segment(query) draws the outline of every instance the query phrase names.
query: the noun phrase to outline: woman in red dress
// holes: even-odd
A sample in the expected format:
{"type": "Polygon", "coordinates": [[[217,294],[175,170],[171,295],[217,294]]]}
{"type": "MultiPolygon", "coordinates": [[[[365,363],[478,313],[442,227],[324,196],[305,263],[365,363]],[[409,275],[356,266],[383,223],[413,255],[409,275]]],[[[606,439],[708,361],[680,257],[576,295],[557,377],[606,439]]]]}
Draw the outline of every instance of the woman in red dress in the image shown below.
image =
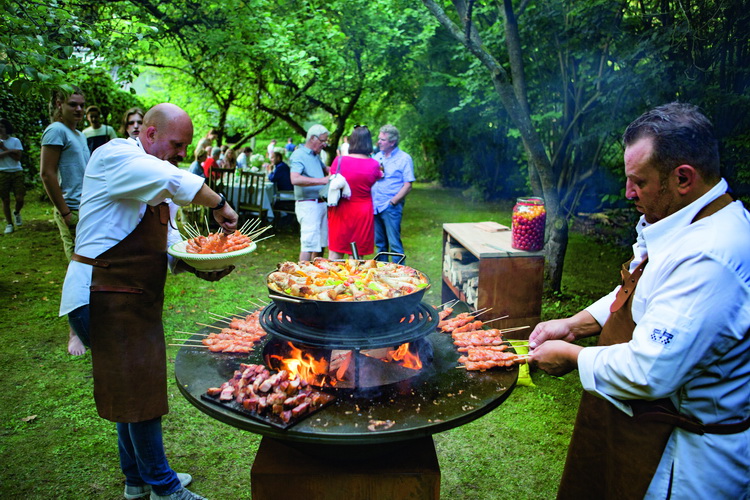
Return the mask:
{"type": "Polygon", "coordinates": [[[372,186],[383,175],[378,162],[370,157],[373,151],[371,134],[366,126],[356,126],[349,138],[349,155],[336,157],[332,163],[331,174],[338,173],[345,178],[351,190],[351,197],[347,199],[341,198],[337,206],[328,208],[329,239],[329,259],[341,259],[346,254],[352,255],[351,242],[355,243],[359,254],[363,256],[374,253],[374,221],[371,191],[372,186]]]}

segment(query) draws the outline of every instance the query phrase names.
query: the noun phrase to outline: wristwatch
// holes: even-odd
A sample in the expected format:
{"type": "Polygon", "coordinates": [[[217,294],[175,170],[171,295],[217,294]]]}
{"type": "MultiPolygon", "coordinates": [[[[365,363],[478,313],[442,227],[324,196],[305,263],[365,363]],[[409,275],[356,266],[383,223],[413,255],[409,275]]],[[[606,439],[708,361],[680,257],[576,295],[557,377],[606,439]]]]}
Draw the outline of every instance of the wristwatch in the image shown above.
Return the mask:
{"type": "Polygon", "coordinates": [[[219,193],[219,195],[221,198],[220,202],[217,204],[218,205],[209,209],[211,210],[218,210],[224,207],[226,203],[226,199],[224,195],[225,194],[219,193]]]}

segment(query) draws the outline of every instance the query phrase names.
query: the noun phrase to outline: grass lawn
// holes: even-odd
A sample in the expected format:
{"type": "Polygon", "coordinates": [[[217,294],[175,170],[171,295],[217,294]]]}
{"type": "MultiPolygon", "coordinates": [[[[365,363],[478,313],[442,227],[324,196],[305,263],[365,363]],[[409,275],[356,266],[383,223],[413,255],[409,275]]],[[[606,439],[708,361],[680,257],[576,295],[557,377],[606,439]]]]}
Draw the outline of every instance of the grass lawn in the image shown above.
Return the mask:
{"type": "MultiPolygon", "coordinates": [[[[67,264],[49,206],[29,192],[22,228],[0,239],[0,295],[5,306],[0,313],[0,324],[5,346],[0,352],[0,373],[5,386],[0,407],[0,482],[3,498],[46,499],[121,499],[124,482],[118,463],[115,425],[98,417],[93,402],[90,354],[73,358],[66,353],[68,323],[57,315],[60,291],[67,264]]],[[[441,496],[446,499],[554,498],[581,390],[576,372],[559,379],[534,371],[535,387],[520,387],[496,410],[472,423],[434,436],[442,473],[441,496]]],[[[167,454],[173,469],[192,473],[195,482],[190,489],[212,499],[250,499],[250,471],[261,436],[241,431],[208,417],[188,403],[176,388],[171,366],[178,348],[168,347],[170,412],[163,420],[167,454]]],[[[298,235],[287,227],[265,242],[228,277],[217,283],[202,282],[191,275],[170,276],[167,281],[165,308],[165,330],[168,341],[177,336],[174,331],[197,331],[195,322],[207,322],[207,311],[232,313],[255,297],[264,298],[264,276],[280,261],[298,259],[298,235]]],[[[469,201],[458,191],[417,184],[407,200],[403,230],[409,264],[426,273],[435,283],[424,299],[431,304],[440,304],[441,248],[442,223],[450,222],[474,222],[492,220],[509,225],[512,203],[490,204],[469,201]]],[[[546,296],[542,312],[545,319],[573,313],[611,289],[618,277],[617,267],[627,255],[628,248],[613,248],[577,234],[571,234],[562,295],[546,296]]]]}

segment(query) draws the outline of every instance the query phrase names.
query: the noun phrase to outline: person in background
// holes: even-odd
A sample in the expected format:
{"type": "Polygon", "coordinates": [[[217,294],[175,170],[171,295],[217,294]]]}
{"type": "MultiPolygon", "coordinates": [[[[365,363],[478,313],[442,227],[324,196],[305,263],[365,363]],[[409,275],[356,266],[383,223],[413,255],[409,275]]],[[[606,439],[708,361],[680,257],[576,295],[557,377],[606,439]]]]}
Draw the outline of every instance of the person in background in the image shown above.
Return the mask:
{"type": "Polygon", "coordinates": [[[340,259],[347,255],[352,255],[351,242],[355,243],[361,257],[374,253],[374,220],[371,188],[382,175],[378,162],[371,158],[372,150],[372,139],[369,129],[365,126],[356,126],[350,137],[348,156],[338,156],[332,163],[331,174],[340,174],[345,178],[351,190],[351,197],[347,199],[341,198],[336,206],[328,207],[329,239],[329,259],[340,259]]]}
{"type": "Polygon", "coordinates": [[[111,126],[102,124],[101,119],[101,112],[98,107],[92,105],[87,108],[85,114],[90,126],[82,130],[86,139],[90,153],[110,140],[117,138],[117,134],[111,126]]]}
{"type": "Polygon", "coordinates": [[[25,190],[23,170],[20,160],[22,156],[23,148],[19,139],[12,136],[14,129],[10,121],[5,118],[0,118],[0,198],[2,198],[3,210],[6,221],[5,234],[14,233],[14,223],[17,228],[23,225],[21,211],[24,204],[25,190]],[[10,195],[12,191],[15,198],[15,207],[11,214],[11,202],[10,195]]]}
{"type": "Polygon", "coordinates": [[[337,151],[338,156],[345,156],[349,154],[349,150],[350,146],[349,141],[349,137],[347,136],[343,136],[342,138],[342,142],[339,146],[338,150],[337,151]]]}
{"type": "Polygon", "coordinates": [[[189,172],[195,175],[197,175],[205,179],[206,177],[203,168],[203,164],[207,158],[207,154],[205,149],[195,149],[194,154],[194,160],[191,164],[189,168],[189,172]]]}
{"type": "MultiPolygon", "coordinates": [[[[219,161],[221,154],[221,149],[218,147],[213,147],[211,151],[211,155],[203,162],[203,168],[204,176],[207,180],[211,174],[212,169],[219,168],[219,161]]],[[[214,173],[214,178],[218,178],[217,173],[214,173]]]]}
{"type": "Polygon", "coordinates": [[[274,153],[273,159],[269,167],[268,179],[274,183],[278,192],[287,191],[293,191],[294,187],[291,181],[290,172],[290,168],[283,160],[282,154],[278,151],[274,153]]]}
{"type": "Polygon", "coordinates": [[[269,161],[270,162],[273,158],[273,154],[275,150],[277,142],[277,140],[276,139],[272,139],[268,145],[267,148],[267,152],[266,157],[269,161]]]}
{"type": "MultiPolygon", "coordinates": [[[[375,243],[378,252],[391,252],[401,254],[405,253],[401,238],[401,224],[405,199],[410,190],[415,179],[413,169],[413,162],[411,156],[404,152],[398,147],[400,136],[398,129],[391,124],[381,127],[378,138],[378,144],[379,152],[373,156],[383,170],[384,176],[372,187],[372,192],[375,220],[375,243]]],[[[380,256],[380,260],[389,261],[388,256],[380,256]]]]}
{"type": "MultiPolygon", "coordinates": [[[[66,257],[70,260],[74,250],[79,208],[84,171],[90,157],[90,153],[85,136],[76,127],[83,118],[85,99],[81,90],[74,86],[71,94],[59,89],[54,91],[50,103],[50,112],[51,124],[47,126],[42,135],[40,161],[40,177],[46,192],[54,207],[53,217],[58,227],[66,257]]],[[[68,352],[72,355],[81,355],[85,353],[85,347],[71,327],[69,331],[68,352]]]]}
{"type": "Polygon", "coordinates": [[[120,136],[127,138],[129,137],[134,139],[138,137],[140,133],[140,129],[143,124],[143,119],[144,113],[142,109],[137,107],[134,107],[129,109],[124,113],[119,131],[120,136]]]}
{"type": "Polygon", "coordinates": [[[216,272],[199,272],[182,261],[171,259],[166,252],[169,245],[182,240],[175,222],[176,208],[192,203],[212,208],[215,221],[230,234],[236,229],[238,216],[222,196],[211,190],[201,178],[177,167],[192,139],[193,127],[189,116],[177,106],[164,103],[151,108],[144,117],[144,126],[138,139],[117,139],[96,150],[86,170],[81,207],[80,231],[75,253],[66,273],[60,309],[84,341],[91,346],[95,401],[99,416],[116,423],[121,470],[125,477],[125,498],[134,499],[150,494],[150,499],[195,500],[204,498],[184,488],[193,480],[189,474],[178,474],[170,467],[165,454],[162,433],[162,416],[168,412],[166,348],[162,320],[165,281],[168,267],[175,272],[188,271],[203,279],[215,281],[231,273],[232,267],[216,272]]]}
{"type": "Polygon", "coordinates": [[[323,125],[315,124],[308,129],[305,144],[297,147],[290,158],[290,179],[294,187],[295,197],[295,211],[300,227],[300,238],[301,248],[299,261],[309,261],[318,256],[322,256],[328,242],[327,221],[327,206],[320,196],[320,189],[328,183],[328,169],[321,160],[320,153],[327,144],[329,132],[323,125]]]}
{"type": "Polygon", "coordinates": [[[228,146],[224,153],[223,163],[222,164],[222,168],[229,169],[233,169],[233,170],[237,168],[237,162],[234,149],[228,146]]]}
{"type": "Polygon", "coordinates": [[[252,148],[248,147],[243,147],[241,152],[237,158],[237,167],[243,170],[247,170],[249,167],[249,160],[252,153],[252,148]]]}
{"type": "MultiPolygon", "coordinates": [[[[196,146],[196,149],[200,149],[205,150],[208,148],[212,148],[214,142],[218,136],[218,132],[214,129],[211,129],[206,135],[205,137],[201,138],[196,146]]],[[[210,157],[211,154],[211,150],[206,151],[210,157]]]]}
{"type": "Polygon", "coordinates": [[[287,142],[285,146],[286,157],[289,157],[294,151],[296,147],[294,143],[292,138],[291,137],[287,139],[287,142]]]}
{"type": "Polygon", "coordinates": [[[633,257],[622,269],[623,285],[574,316],[539,323],[530,335],[531,363],[558,377],[577,368],[584,392],[582,397],[557,498],[636,498],[659,499],[748,498],[750,487],[750,295],[750,216],[740,201],[732,201],[726,181],[721,178],[718,145],[710,121],[693,105],[672,102],[647,112],[630,124],[624,133],[625,195],[642,215],[637,225],[633,257]],[[598,346],[582,347],[572,342],[591,335],[599,335],[598,346]]]}

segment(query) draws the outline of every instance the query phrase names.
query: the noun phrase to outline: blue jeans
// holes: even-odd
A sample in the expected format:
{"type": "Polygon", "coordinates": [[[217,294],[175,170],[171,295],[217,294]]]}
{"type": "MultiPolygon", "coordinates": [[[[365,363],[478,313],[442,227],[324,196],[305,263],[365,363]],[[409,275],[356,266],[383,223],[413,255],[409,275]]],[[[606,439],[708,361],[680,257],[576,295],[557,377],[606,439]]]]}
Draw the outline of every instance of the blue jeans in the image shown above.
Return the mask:
{"type": "MultiPolygon", "coordinates": [[[[395,206],[391,205],[382,212],[374,216],[375,244],[378,252],[390,252],[404,254],[404,250],[401,238],[401,224],[404,202],[402,201],[395,206]]],[[[377,259],[383,261],[389,261],[389,256],[382,256],[377,259]]]]}
{"type": "MultiPolygon", "coordinates": [[[[131,423],[117,423],[119,456],[121,469],[126,477],[126,484],[132,486],[151,485],[153,491],[159,495],[169,495],[179,490],[182,486],[176,474],[170,467],[166,458],[163,445],[161,417],[143,422],[131,423]]],[[[85,305],[76,309],[68,314],[68,321],[71,327],[86,346],[90,348],[90,317],[89,306],[85,305]]]]}
{"type": "Polygon", "coordinates": [[[157,495],[167,496],[183,488],[179,479],[169,465],[164,451],[162,435],[161,417],[143,422],[131,423],[117,423],[118,441],[121,468],[126,478],[126,485],[139,486],[149,484],[157,495]]]}

